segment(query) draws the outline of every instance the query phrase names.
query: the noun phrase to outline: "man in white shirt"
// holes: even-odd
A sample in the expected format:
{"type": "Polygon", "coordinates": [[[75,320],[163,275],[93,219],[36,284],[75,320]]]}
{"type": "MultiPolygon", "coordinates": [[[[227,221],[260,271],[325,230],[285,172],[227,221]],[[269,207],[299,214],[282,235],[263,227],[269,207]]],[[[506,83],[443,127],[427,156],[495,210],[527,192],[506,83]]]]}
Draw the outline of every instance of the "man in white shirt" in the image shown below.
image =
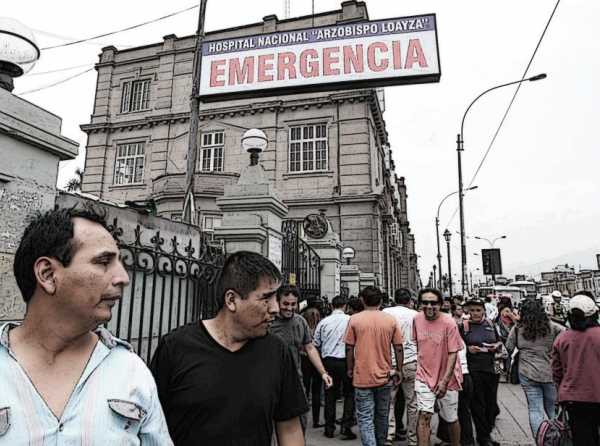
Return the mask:
{"type": "Polygon", "coordinates": [[[336,400],[341,388],[344,398],[343,413],[341,429],[342,439],[347,440],[356,439],[356,435],[351,430],[354,411],[354,393],[352,382],[347,373],[345,345],[344,338],[350,316],[345,313],[347,303],[345,297],[337,296],[332,300],[333,313],[319,322],[315,330],[313,342],[321,354],[323,364],[330,374],[333,380],[333,386],[325,389],[325,430],[324,435],[329,438],[333,438],[335,429],[336,411],[336,400]]]}
{"type": "MultiPolygon", "coordinates": [[[[417,444],[416,428],[417,418],[417,406],[415,390],[415,377],[417,365],[417,346],[413,339],[413,320],[417,312],[412,307],[412,296],[410,290],[403,288],[399,288],[395,293],[395,301],[397,306],[384,309],[383,311],[394,317],[402,332],[404,343],[403,379],[399,391],[403,392],[407,410],[407,423],[408,445],[413,446],[417,444]]],[[[398,435],[390,429],[388,440],[400,439],[398,435]]],[[[390,418],[394,417],[395,422],[395,412],[392,405],[392,410],[390,410],[390,418]]],[[[393,399],[395,405],[396,398],[393,399]]],[[[402,414],[397,414],[399,418],[402,414]]]]}

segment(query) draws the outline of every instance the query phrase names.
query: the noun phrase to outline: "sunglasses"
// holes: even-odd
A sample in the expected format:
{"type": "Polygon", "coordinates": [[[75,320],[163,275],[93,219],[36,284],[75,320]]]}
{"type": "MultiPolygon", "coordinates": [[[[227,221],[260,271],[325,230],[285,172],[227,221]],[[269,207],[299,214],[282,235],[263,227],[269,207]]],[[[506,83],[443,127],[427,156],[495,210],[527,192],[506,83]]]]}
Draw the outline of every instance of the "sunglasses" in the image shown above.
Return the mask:
{"type": "Polygon", "coordinates": [[[439,301],[433,301],[423,300],[421,303],[422,306],[433,306],[440,305],[439,301]]]}

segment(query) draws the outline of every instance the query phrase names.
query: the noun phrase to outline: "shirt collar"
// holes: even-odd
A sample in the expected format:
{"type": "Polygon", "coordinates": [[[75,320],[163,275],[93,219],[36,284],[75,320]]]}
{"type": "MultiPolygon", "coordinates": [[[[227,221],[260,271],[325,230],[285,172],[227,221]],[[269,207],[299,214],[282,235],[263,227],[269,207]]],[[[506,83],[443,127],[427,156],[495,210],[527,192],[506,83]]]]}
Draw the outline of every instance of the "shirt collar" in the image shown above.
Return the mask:
{"type": "MultiPolygon", "coordinates": [[[[128,343],[112,335],[106,328],[102,327],[98,327],[94,332],[99,338],[102,343],[110,350],[120,345],[133,352],[132,346],[128,343]]],[[[16,327],[20,325],[20,324],[12,322],[8,322],[0,327],[0,345],[9,350],[9,330],[16,327]]]]}
{"type": "Polygon", "coordinates": [[[338,309],[334,309],[331,314],[333,315],[334,314],[345,314],[343,310],[338,309]]]}

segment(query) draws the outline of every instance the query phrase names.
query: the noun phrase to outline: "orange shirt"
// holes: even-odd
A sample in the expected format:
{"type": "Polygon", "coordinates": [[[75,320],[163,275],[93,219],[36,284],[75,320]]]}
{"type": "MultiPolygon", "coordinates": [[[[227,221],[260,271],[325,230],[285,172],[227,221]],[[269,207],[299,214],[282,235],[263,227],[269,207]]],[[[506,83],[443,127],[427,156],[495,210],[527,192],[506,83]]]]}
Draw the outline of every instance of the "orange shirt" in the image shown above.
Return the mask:
{"type": "Polygon", "coordinates": [[[352,315],[349,321],[345,337],[345,344],[354,346],[354,356],[353,385],[358,388],[366,388],[379,387],[388,383],[392,368],[391,345],[403,345],[403,338],[401,330],[393,317],[380,311],[365,310],[359,313],[352,315]]]}

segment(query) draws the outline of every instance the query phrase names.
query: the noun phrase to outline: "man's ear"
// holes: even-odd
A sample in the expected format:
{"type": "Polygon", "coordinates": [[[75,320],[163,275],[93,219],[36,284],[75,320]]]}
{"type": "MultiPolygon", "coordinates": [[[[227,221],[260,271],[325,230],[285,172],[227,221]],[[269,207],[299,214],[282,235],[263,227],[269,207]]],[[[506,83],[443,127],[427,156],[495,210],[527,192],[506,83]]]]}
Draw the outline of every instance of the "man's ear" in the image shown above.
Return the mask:
{"type": "Polygon", "coordinates": [[[56,291],[56,276],[55,276],[57,261],[48,257],[41,257],[36,260],[33,267],[36,280],[38,285],[49,295],[54,295],[56,291]]]}
{"type": "Polygon", "coordinates": [[[231,312],[235,312],[237,308],[237,304],[236,300],[237,296],[236,292],[230,289],[225,292],[224,301],[224,303],[231,312]]]}

